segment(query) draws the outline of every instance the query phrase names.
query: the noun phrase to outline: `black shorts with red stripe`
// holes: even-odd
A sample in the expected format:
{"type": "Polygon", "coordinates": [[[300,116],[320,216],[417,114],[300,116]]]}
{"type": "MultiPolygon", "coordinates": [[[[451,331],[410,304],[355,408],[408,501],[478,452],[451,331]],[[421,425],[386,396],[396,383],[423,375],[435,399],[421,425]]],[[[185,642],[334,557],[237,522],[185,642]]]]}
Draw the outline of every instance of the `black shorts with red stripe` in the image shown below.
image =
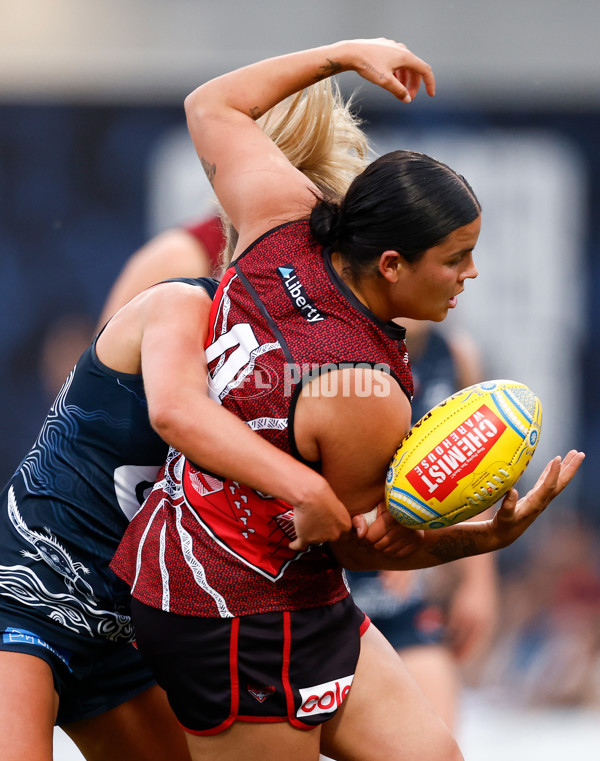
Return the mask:
{"type": "Polygon", "coordinates": [[[332,717],[346,696],[352,683],[360,649],[360,637],[368,627],[369,619],[355,606],[351,596],[331,606],[219,619],[185,616],[164,612],[132,599],[132,615],[140,651],[166,693],[179,722],[189,732],[200,735],[220,733],[236,721],[259,722],[287,722],[301,729],[310,729],[332,717]]]}

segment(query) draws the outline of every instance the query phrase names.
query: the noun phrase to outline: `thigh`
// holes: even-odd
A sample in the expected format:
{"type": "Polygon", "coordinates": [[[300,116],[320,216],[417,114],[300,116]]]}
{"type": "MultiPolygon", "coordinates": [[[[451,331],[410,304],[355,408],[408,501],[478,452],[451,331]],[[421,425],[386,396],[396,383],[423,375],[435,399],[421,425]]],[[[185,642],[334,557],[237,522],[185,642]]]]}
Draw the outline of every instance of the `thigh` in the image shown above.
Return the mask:
{"type": "Polygon", "coordinates": [[[298,729],[287,722],[264,724],[237,721],[226,730],[216,735],[203,736],[187,735],[192,761],[257,761],[317,761],[319,757],[320,726],[309,730],[298,729]]]}
{"type": "Polygon", "coordinates": [[[61,725],[62,729],[70,736],[88,761],[166,761],[186,761],[190,759],[184,734],[168,704],[164,691],[156,685],[137,695],[124,703],[95,717],[61,725]]]}
{"type": "Polygon", "coordinates": [[[4,761],[52,761],[53,730],[58,707],[58,696],[55,690],[52,670],[46,661],[34,655],[17,652],[0,651],[0,683],[3,687],[0,691],[0,758],[4,761]]]}
{"type": "Polygon", "coordinates": [[[375,627],[371,626],[363,636],[358,664],[350,693],[335,717],[322,726],[321,747],[324,754],[340,761],[453,761],[460,761],[462,757],[454,739],[442,720],[436,713],[391,646],[375,627]]]}

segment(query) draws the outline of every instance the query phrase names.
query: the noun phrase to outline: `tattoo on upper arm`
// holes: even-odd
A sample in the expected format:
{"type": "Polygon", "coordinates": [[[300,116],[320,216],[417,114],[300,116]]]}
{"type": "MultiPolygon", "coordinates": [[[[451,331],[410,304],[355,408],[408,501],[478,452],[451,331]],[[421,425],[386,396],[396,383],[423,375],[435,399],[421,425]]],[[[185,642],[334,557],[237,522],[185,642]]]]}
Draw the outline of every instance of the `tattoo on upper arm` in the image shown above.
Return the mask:
{"type": "Polygon", "coordinates": [[[214,177],[216,173],[216,163],[211,163],[206,159],[202,156],[201,161],[202,166],[211,185],[213,184],[214,177]]]}
{"type": "Polygon", "coordinates": [[[255,120],[259,119],[263,114],[262,113],[261,109],[257,106],[250,108],[249,113],[251,117],[255,120]]]}
{"type": "Polygon", "coordinates": [[[314,77],[316,81],[320,81],[330,76],[334,75],[338,73],[342,70],[342,66],[340,62],[335,62],[328,58],[327,61],[328,63],[320,67],[321,73],[314,77]]]}
{"type": "Polygon", "coordinates": [[[433,555],[442,563],[477,554],[477,546],[472,536],[465,532],[456,531],[452,536],[443,536],[437,541],[433,542],[426,550],[433,555]]]}

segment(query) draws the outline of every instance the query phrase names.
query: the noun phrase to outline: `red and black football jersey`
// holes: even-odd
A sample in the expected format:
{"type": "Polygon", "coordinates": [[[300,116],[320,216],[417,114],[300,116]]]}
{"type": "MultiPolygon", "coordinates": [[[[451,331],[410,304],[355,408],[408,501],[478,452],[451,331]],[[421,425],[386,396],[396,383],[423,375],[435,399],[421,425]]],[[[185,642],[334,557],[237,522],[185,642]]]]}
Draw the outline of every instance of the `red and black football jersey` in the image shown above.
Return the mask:
{"type": "MultiPolygon", "coordinates": [[[[325,371],[350,366],[371,366],[390,373],[410,397],[413,383],[401,327],[382,323],[360,303],[335,272],[328,254],[313,240],[307,221],[284,224],[261,237],[228,268],[215,296],[211,316],[211,328],[206,347],[211,395],[274,445],[299,457],[293,434],[293,411],[302,383],[325,371]]],[[[208,474],[173,450],[163,472],[143,510],[135,517],[113,566],[132,586],[132,594],[142,602],[176,613],[206,616],[234,616],[278,610],[290,610],[333,604],[348,594],[341,569],[326,546],[314,546],[299,554],[288,549],[294,525],[289,505],[212,473],[208,474]]]]}

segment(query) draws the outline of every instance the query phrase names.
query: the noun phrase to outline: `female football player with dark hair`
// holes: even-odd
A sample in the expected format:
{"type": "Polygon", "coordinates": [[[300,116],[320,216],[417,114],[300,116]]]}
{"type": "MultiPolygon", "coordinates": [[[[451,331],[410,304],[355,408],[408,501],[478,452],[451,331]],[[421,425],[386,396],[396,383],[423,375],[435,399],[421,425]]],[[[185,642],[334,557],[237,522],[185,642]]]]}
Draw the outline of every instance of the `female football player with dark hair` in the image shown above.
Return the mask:
{"type": "Polygon", "coordinates": [[[353,517],[356,534],[299,552],[289,548],[294,516],[286,504],[171,450],[148,501],[131,523],[112,566],[131,585],[138,644],[186,731],[192,758],[308,761],[323,752],[335,759],[449,761],[462,757],[452,736],[411,681],[396,654],[351,601],[341,567],[406,569],[436,564],[502,547],[515,540],[572,478],[583,456],[575,451],[550,463],[534,489],[519,502],[513,489],[492,521],[466,524],[423,535],[406,531],[401,552],[385,553],[391,540],[387,534],[373,547],[356,540],[373,534],[364,517],[381,501],[388,462],[409,428],[412,380],[401,329],[391,321],[399,316],[442,321],[469,279],[477,276],[473,253],[481,225],[480,205],[465,179],[433,158],[401,150],[377,159],[353,181],[343,198],[330,198],[293,165],[255,122],[263,113],[312,82],[351,69],[408,103],[423,83],[431,96],[435,85],[430,67],[400,44],[387,40],[342,42],[257,63],[205,83],[187,98],[188,125],[202,164],[238,237],[234,259],[217,289],[206,348],[211,395],[269,441],[322,473],[353,517]]]}

